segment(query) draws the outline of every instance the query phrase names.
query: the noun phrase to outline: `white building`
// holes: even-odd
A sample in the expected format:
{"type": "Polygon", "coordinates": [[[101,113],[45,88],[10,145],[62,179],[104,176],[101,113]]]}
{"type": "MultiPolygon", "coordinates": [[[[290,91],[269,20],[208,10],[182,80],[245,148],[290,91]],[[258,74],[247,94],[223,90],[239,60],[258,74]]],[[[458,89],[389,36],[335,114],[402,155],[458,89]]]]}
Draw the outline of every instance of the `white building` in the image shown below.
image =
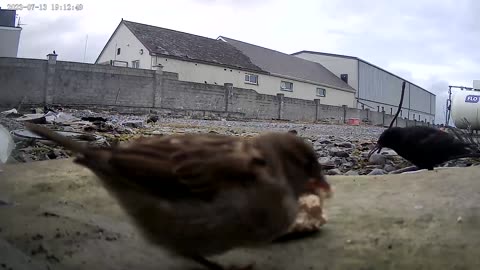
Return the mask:
{"type": "Polygon", "coordinates": [[[406,87],[403,104],[400,116],[412,120],[425,121],[430,123],[434,123],[435,117],[435,106],[436,96],[432,93],[396,75],[366,61],[359,58],[350,56],[310,51],[300,51],[291,55],[307,60],[319,63],[328,69],[356,90],[356,108],[368,108],[375,111],[384,111],[388,114],[394,114],[397,110],[400,99],[402,82],[406,81],[406,87]]]}
{"type": "Polygon", "coordinates": [[[282,93],[287,97],[291,97],[311,100],[320,98],[320,103],[337,106],[347,105],[349,107],[355,107],[355,89],[343,81],[330,71],[320,64],[302,59],[294,56],[224,37],[213,39],[168,29],[122,20],[112,35],[96,60],[96,64],[108,64],[147,69],[154,69],[160,64],[165,71],[178,73],[179,80],[201,83],[216,84],[233,83],[234,87],[252,89],[260,93],[274,95],[282,93]]]}
{"type": "Polygon", "coordinates": [[[16,10],[9,10],[0,8],[0,57],[17,57],[18,52],[19,42],[21,32],[21,28],[15,26],[16,10]]]}

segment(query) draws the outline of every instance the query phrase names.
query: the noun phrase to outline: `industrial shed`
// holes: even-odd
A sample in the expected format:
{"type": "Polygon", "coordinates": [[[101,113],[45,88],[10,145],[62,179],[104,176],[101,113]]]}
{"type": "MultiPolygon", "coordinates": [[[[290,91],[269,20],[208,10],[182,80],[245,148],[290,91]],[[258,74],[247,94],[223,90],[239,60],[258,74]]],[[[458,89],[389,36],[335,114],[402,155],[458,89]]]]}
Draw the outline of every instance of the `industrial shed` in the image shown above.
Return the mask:
{"type": "Polygon", "coordinates": [[[328,69],[356,90],[356,107],[360,109],[368,109],[380,112],[384,110],[388,114],[395,114],[400,98],[402,81],[406,81],[406,87],[404,99],[400,117],[430,123],[435,123],[435,109],[436,95],[423,88],[375,65],[356,57],[343,55],[309,51],[302,51],[291,54],[293,55],[308,60],[319,63],[328,69]]]}

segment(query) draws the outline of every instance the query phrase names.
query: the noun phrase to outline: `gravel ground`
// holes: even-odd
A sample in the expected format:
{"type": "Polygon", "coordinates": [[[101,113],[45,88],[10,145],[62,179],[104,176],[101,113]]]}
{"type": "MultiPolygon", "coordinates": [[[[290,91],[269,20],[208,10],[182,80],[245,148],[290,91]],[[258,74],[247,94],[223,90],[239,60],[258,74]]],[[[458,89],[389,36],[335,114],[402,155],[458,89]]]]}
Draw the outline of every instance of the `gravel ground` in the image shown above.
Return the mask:
{"type": "MultiPolygon", "coordinates": [[[[207,120],[176,118],[162,118],[152,115],[131,115],[106,112],[94,112],[86,110],[63,109],[56,120],[47,125],[58,130],[79,132],[103,136],[105,140],[94,141],[98,144],[109,144],[121,141],[126,141],[139,136],[159,135],[212,132],[237,136],[248,136],[267,131],[288,131],[293,129],[297,131],[299,135],[311,143],[318,155],[320,163],[325,167],[327,174],[332,175],[383,175],[412,165],[391,151],[385,151],[380,154],[374,154],[369,161],[365,158],[384,128],[373,126],[356,126],[327,124],[297,123],[282,121],[245,121],[207,120]],[[94,121],[93,117],[102,118],[107,121],[94,121]],[[90,121],[80,121],[85,117],[90,117],[90,121]]],[[[10,163],[64,158],[69,157],[69,153],[54,145],[47,145],[36,141],[15,139],[17,144],[10,158],[10,163]]],[[[0,115],[0,123],[10,131],[14,130],[23,129],[23,124],[14,118],[0,115]]],[[[478,161],[467,160],[463,159],[447,163],[446,166],[455,166],[464,167],[478,164],[478,161]]]]}

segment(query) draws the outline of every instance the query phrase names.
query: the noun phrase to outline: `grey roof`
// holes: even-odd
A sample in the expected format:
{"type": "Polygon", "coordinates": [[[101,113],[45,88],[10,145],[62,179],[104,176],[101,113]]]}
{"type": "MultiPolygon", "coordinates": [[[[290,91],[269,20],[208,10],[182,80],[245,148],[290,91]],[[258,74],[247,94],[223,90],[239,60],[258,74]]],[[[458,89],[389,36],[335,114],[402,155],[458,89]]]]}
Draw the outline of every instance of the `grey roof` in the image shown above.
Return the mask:
{"type": "Polygon", "coordinates": [[[403,80],[407,82],[412,85],[413,85],[430,94],[436,96],[435,94],[416,84],[404,79],[399,76],[380,67],[362,59],[354,56],[345,55],[329,53],[313,51],[305,50],[304,50],[290,54],[292,55],[296,55],[304,53],[311,54],[323,55],[327,56],[343,58],[352,59],[363,62],[364,63],[381,70],[401,80],[403,80]]]}
{"type": "Polygon", "coordinates": [[[316,83],[329,85],[334,87],[351,91],[355,91],[356,90],[343,81],[333,73],[320,64],[287,54],[273,50],[236,40],[222,36],[218,37],[224,40],[238,49],[248,56],[254,64],[271,73],[311,81],[316,83]]]}
{"type": "Polygon", "coordinates": [[[262,69],[252,63],[249,58],[243,54],[236,48],[224,42],[214,39],[191,34],[154,26],[123,20],[122,21],[127,27],[151,53],[162,55],[187,61],[213,64],[227,67],[266,73],[262,69]]]}

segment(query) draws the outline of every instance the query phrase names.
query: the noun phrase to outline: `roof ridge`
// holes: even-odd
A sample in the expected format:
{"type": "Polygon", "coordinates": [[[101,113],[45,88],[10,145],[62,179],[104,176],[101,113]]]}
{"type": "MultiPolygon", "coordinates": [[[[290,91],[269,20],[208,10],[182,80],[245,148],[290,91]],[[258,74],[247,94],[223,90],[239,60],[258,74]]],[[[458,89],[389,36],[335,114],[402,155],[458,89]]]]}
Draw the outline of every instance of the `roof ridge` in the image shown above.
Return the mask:
{"type": "Polygon", "coordinates": [[[127,20],[123,20],[123,22],[124,22],[141,25],[145,26],[152,27],[156,28],[173,32],[184,34],[198,37],[202,38],[216,41],[217,39],[212,38],[204,36],[199,35],[177,30],[172,29],[158,26],[153,25],[149,24],[141,23],[127,20]]]}
{"type": "Polygon", "coordinates": [[[218,37],[229,39],[233,41],[239,42],[253,46],[268,50],[283,54],[285,55],[294,57],[294,59],[298,59],[301,61],[307,62],[313,64],[318,65],[327,70],[330,72],[332,72],[322,65],[320,63],[308,60],[298,57],[296,57],[291,54],[286,53],[276,50],[260,46],[261,45],[258,45],[250,43],[235,39],[224,36],[220,36],[218,37]]]}

